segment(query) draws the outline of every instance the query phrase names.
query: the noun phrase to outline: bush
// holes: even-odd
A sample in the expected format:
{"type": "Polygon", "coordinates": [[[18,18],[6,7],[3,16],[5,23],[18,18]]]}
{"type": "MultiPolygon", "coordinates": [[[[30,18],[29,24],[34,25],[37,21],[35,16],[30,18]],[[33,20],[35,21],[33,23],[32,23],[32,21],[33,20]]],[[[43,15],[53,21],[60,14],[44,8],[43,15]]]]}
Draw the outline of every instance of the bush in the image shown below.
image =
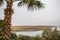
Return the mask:
{"type": "Polygon", "coordinates": [[[34,38],[34,40],[41,40],[41,39],[40,35],[36,35],[34,38]]]}
{"type": "Polygon", "coordinates": [[[18,38],[16,34],[12,33],[11,34],[11,40],[18,40],[18,38]]]}
{"type": "Polygon", "coordinates": [[[0,32],[2,30],[3,26],[4,22],[3,24],[3,20],[0,20],[0,32]]]}
{"type": "Polygon", "coordinates": [[[18,39],[21,40],[33,40],[33,37],[21,35],[19,35],[18,39]]]}
{"type": "Polygon", "coordinates": [[[58,32],[56,28],[53,30],[49,28],[50,29],[44,30],[44,32],[42,34],[42,40],[60,40],[60,34],[59,30],[58,32]]]}

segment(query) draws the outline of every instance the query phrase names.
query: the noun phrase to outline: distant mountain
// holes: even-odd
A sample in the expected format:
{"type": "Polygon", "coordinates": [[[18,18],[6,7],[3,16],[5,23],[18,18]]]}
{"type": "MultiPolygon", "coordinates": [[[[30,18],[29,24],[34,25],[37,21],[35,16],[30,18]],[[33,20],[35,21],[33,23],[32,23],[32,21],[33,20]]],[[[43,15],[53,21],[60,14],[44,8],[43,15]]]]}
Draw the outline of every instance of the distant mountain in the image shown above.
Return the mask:
{"type": "Polygon", "coordinates": [[[12,31],[33,31],[44,30],[48,28],[52,28],[57,26],[13,26],[11,27],[12,31]]]}

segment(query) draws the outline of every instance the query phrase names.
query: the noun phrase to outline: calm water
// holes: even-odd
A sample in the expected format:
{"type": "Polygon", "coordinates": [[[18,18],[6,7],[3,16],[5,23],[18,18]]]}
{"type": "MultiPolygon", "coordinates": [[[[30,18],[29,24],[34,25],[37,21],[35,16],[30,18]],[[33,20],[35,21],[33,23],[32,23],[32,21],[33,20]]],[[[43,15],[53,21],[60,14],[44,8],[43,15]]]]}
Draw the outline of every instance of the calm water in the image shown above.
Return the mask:
{"type": "MultiPolygon", "coordinates": [[[[20,34],[30,36],[32,36],[41,35],[43,31],[44,30],[39,30],[41,31],[25,31],[17,32],[13,32],[16,33],[17,35],[20,34]]],[[[56,28],[60,31],[60,27],[56,28]]],[[[53,29],[54,29],[54,28],[53,27],[53,29]]]]}
{"type": "Polygon", "coordinates": [[[17,35],[20,34],[30,36],[32,36],[41,35],[43,31],[42,30],[40,31],[25,31],[21,32],[23,31],[19,32],[13,32],[16,33],[17,35]]]}

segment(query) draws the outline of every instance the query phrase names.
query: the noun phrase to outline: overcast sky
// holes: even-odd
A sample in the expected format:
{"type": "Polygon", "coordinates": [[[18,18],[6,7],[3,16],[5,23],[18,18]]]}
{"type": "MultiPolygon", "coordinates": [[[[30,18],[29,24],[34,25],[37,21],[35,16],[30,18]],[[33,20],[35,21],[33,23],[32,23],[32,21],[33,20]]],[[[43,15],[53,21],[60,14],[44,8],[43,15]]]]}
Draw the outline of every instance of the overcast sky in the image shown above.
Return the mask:
{"type": "MultiPolygon", "coordinates": [[[[49,25],[60,26],[60,0],[41,0],[41,2],[45,4],[45,8],[40,10],[30,11],[28,11],[26,6],[21,7],[17,7],[17,3],[19,2],[14,2],[13,4],[14,14],[12,16],[12,25],[49,25]]],[[[3,19],[4,17],[4,15],[3,12],[4,14],[3,10],[5,7],[5,6],[4,4],[1,8],[0,6],[0,19],[3,19]]]]}

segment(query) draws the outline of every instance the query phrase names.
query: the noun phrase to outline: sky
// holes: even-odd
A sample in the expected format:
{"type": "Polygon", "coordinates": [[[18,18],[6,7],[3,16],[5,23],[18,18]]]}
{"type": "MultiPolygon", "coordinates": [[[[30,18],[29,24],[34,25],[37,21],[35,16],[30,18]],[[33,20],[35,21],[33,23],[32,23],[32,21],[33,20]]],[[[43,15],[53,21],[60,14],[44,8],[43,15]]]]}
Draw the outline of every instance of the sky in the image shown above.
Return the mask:
{"type": "MultiPolygon", "coordinates": [[[[22,25],[47,25],[60,26],[60,0],[41,0],[41,2],[45,4],[45,6],[44,4],[45,8],[39,10],[29,11],[28,10],[26,6],[20,7],[17,6],[18,1],[13,3],[13,7],[14,13],[12,16],[12,24],[11,22],[12,26],[17,25],[21,26],[22,25]]],[[[0,19],[4,19],[4,13],[3,15],[4,11],[5,7],[6,9],[6,3],[4,3],[4,5],[0,7],[0,19]]]]}

